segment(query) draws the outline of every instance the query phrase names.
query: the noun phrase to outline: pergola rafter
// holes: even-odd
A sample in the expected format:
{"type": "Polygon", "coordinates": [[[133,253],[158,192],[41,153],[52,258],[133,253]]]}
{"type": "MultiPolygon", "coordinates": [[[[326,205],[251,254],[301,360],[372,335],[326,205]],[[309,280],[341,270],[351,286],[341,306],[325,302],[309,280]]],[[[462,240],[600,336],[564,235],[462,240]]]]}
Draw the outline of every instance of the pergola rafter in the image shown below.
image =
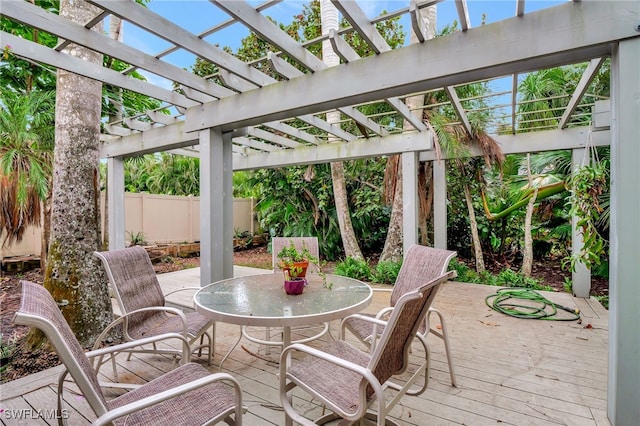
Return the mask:
{"type": "MultiPolygon", "coordinates": [[[[373,156],[400,154],[409,176],[406,182],[417,182],[413,173],[418,161],[435,161],[430,130],[402,103],[406,97],[445,91],[450,99],[446,104],[424,105],[419,108],[452,107],[469,133],[471,115],[490,109],[505,111],[495,116],[489,130],[508,154],[571,148],[575,158],[590,146],[612,145],[612,200],[611,263],[612,297],[608,413],[614,424],[630,424],[638,418],[639,378],[637,355],[623,350],[639,347],[636,319],[637,297],[636,281],[640,244],[637,221],[640,211],[636,183],[640,181],[639,106],[640,83],[637,72],[640,53],[640,3],[625,1],[576,1],[525,14],[525,0],[515,0],[515,17],[472,28],[466,0],[446,0],[456,8],[462,31],[428,40],[419,9],[442,2],[407,0],[402,8],[371,19],[355,0],[331,0],[352,26],[300,44],[262,15],[280,2],[270,0],[256,7],[239,0],[211,0],[199,6],[212,8],[211,2],[229,15],[197,35],[134,1],[87,0],[103,11],[84,25],[74,24],[22,0],[3,0],[0,15],[65,39],[56,47],[50,48],[1,32],[2,43],[15,55],[36,64],[46,64],[162,101],[162,108],[133,115],[103,126],[101,157],[108,158],[110,201],[110,243],[124,246],[124,157],[164,151],[201,158],[201,231],[202,283],[228,276],[232,259],[231,171],[318,163],[373,156]],[[586,70],[574,93],[556,110],[549,109],[552,124],[539,123],[519,112],[518,77],[546,68],[587,63],[586,70]],[[279,50],[248,64],[207,41],[206,37],[232,25],[241,25],[279,50]],[[89,30],[111,14],[168,42],[169,48],[152,55],[89,30]],[[575,127],[583,121],[584,109],[596,103],[588,88],[607,58],[611,58],[611,126],[575,127]],[[375,27],[378,22],[407,15],[420,43],[391,50],[375,27]],[[489,82],[499,79],[508,80],[507,88],[485,96],[497,98],[484,108],[464,109],[474,99],[460,99],[457,90],[464,85],[489,82]],[[199,77],[170,62],[170,53],[186,51],[216,65],[220,71],[214,76],[199,77]],[[78,44],[130,64],[123,73],[66,54],[68,43],[78,44]],[[328,39],[344,63],[329,68],[307,48],[328,39]],[[375,54],[361,59],[343,36],[355,30],[375,54]],[[380,115],[365,115],[359,107],[373,103],[390,105],[394,111],[380,115]],[[165,85],[137,80],[127,74],[138,69],[162,78],[165,85]],[[328,123],[322,116],[337,109],[343,114],[339,123],[328,123]],[[268,75],[257,68],[268,59],[278,75],[268,75]],[[416,130],[402,132],[401,120],[409,120],[416,130]],[[516,126],[527,122],[529,134],[516,126]],[[286,59],[294,60],[300,67],[293,67],[286,59]],[[178,112],[174,115],[163,114],[164,110],[178,112]],[[167,89],[166,81],[177,90],[167,89]]],[[[446,193],[443,167],[437,163],[434,167],[434,222],[446,229],[446,193]]],[[[407,206],[404,235],[411,241],[413,213],[407,206]]],[[[447,245],[441,232],[434,241],[447,245]]],[[[409,184],[406,194],[415,191],[409,184]]]]}

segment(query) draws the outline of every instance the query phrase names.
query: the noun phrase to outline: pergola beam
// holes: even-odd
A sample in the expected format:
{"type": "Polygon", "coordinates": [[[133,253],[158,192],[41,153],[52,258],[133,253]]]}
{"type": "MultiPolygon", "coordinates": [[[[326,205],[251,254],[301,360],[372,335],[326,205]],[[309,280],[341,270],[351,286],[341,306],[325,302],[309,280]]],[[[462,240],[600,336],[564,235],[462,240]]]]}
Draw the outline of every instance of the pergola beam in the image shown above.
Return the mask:
{"type": "MultiPolygon", "coordinates": [[[[590,144],[593,146],[606,146],[610,145],[610,130],[597,131],[593,131],[588,127],[584,126],[560,130],[552,130],[533,132],[521,133],[513,135],[498,135],[494,137],[500,147],[503,154],[507,155],[512,154],[531,153],[560,150],[584,148],[590,144]]],[[[438,159],[436,151],[420,152],[420,161],[433,161],[438,159]]],[[[482,155],[482,151],[472,144],[469,155],[474,156],[478,156],[482,155]]],[[[443,151],[440,155],[440,159],[451,159],[443,151]]]]}
{"type": "Polygon", "coordinates": [[[273,122],[263,123],[263,125],[281,133],[286,134],[295,138],[302,140],[311,144],[317,145],[322,142],[315,136],[309,133],[296,128],[285,123],[274,121],[273,122]]]}
{"type": "Polygon", "coordinates": [[[462,123],[469,136],[473,136],[473,133],[470,122],[454,87],[452,86],[447,86],[444,88],[451,102],[451,104],[462,123]]]}
{"type": "Polygon", "coordinates": [[[207,42],[167,19],[155,14],[147,8],[139,5],[132,1],[92,0],[87,1],[127,21],[134,23],[159,37],[183,48],[188,51],[248,80],[261,87],[274,81],[270,77],[240,60],[207,42]]]}
{"type": "Polygon", "coordinates": [[[322,62],[283,31],[275,24],[254,9],[247,3],[243,1],[229,0],[211,0],[211,2],[227,13],[235,18],[272,45],[276,46],[299,63],[313,72],[323,69],[322,62]]]}
{"type": "Polygon", "coordinates": [[[12,19],[32,26],[92,50],[101,52],[106,55],[116,58],[145,70],[183,85],[218,98],[235,94],[233,91],[212,83],[185,70],[155,58],[123,43],[86,28],[57,15],[49,12],[42,8],[25,1],[9,1],[3,3],[1,14],[12,19]]]}
{"type": "MultiPolygon", "coordinates": [[[[258,13],[246,3],[233,0],[210,0],[223,10],[242,22],[249,28],[264,39],[276,46],[289,56],[306,68],[314,72],[326,69],[327,65],[325,64],[267,18],[258,13]]],[[[337,109],[360,125],[380,136],[386,136],[388,132],[354,107],[348,106],[341,106],[337,109]]],[[[287,79],[293,79],[305,75],[303,72],[288,64],[281,58],[271,53],[269,58],[277,72],[287,79]]]]}
{"type": "Polygon", "coordinates": [[[155,127],[144,132],[133,133],[125,137],[108,139],[104,141],[101,148],[100,153],[100,158],[107,158],[121,156],[133,156],[197,145],[199,144],[198,133],[188,133],[184,131],[185,121],[178,121],[177,123],[169,126],[155,127]]]}
{"type": "Polygon", "coordinates": [[[18,56],[45,63],[64,70],[112,85],[143,94],[162,101],[187,108],[199,104],[178,93],[167,90],[146,82],[126,76],[97,64],[93,64],[83,60],[27,40],[2,31],[0,35],[3,45],[11,45],[11,51],[18,56]]]}
{"type": "Polygon", "coordinates": [[[526,21],[516,17],[471,29],[464,33],[456,33],[349,63],[330,68],[319,73],[268,86],[187,111],[187,129],[191,131],[218,126],[225,130],[291,117],[295,114],[313,113],[333,109],[348,103],[352,105],[377,100],[383,98],[428,90],[543,68],[578,62],[609,55],[611,51],[611,43],[621,39],[640,36],[632,23],[640,13],[640,2],[625,3],[626,14],[619,13],[619,5],[614,2],[582,2],[566,4],[528,14],[526,21]],[[526,49],[522,49],[522,39],[538,40],[526,49]],[[451,52],[457,52],[457,67],[451,67],[450,61],[451,52]],[[261,99],[279,99],[277,103],[260,102],[261,99]],[[518,34],[518,38],[504,38],[502,34],[518,34]],[[429,63],[430,67],[415,67],[417,63],[429,63]],[[474,43],[469,43],[469,37],[473,37],[474,43]],[[241,107],[252,104],[250,109],[241,107]]]}
{"type": "Polygon", "coordinates": [[[471,26],[469,18],[468,9],[466,2],[466,0],[455,0],[456,7],[458,15],[460,21],[461,29],[463,32],[468,30],[471,26]]]}
{"type": "MultiPolygon", "coordinates": [[[[345,41],[340,37],[334,29],[329,30],[329,39],[337,54],[346,62],[354,61],[361,59],[357,52],[345,41]]],[[[422,131],[426,131],[427,129],[426,125],[418,118],[413,115],[408,107],[397,97],[384,99],[391,106],[406,120],[417,130],[422,131]]]]}
{"type": "Polygon", "coordinates": [[[153,121],[160,124],[169,125],[177,123],[178,119],[172,115],[160,113],[161,112],[149,110],[144,113],[153,121]]]}
{"type": "Polygon", "coordinates": [[[343,15],[346,20],[351,24],[354,29],[376,54],[379,54],[391,50],[387,43],[356,2],[351,0],[330,0],[334,5],[343,15]]]}
{"type": "Polygon", "coordinates": [[[592,59],[583,74],[573,93],[571,98],[562,116],[557,128],[561,129],[566,127],[571,117],[587,90],[606,58],[605,57],[592,59]]]}
{"type": "Polygon", "coordinates": [[[283,147],[291,148],[295,148],[299,147],[303,145],[301,143],[284,137],[261,129],[254,127],[248,127],[248,135],[253,136],[283,147]]]}
{"type": "Polygon", "coordinates": [[[245,156],[235,155],[233,161],[234,170],[246,170],[308,164],[325,163],[339,159],[343,161],[373,156],[381,156],[398,154],[404,152],[422,151],[432,148],[432,137],[430,132],[407,132],[383,137],[364,139],[348,143],[328,143],[316,146],[301,147],[294,150],[282,150],[261,154],[253,154],[245,156]]]}

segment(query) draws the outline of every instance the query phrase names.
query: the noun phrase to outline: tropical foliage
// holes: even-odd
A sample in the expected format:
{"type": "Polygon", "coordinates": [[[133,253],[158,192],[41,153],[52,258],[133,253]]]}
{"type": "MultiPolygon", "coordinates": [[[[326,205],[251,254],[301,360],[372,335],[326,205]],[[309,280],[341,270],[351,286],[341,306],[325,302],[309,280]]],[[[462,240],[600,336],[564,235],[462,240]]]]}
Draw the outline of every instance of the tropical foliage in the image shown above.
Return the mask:
{"type": "Polygon", "coordinates": [[[10,90],[4,89],[0,103],[0,232],[1,244],[9,244],[21,240],[27,225],[39,225],[41,218],[41,202],[47,198],[49,193],[52,168],[52,156],[54,129],[53,108],[55,93],[50,91],[33,91],[26,93],[15,93],[10,90]]]}

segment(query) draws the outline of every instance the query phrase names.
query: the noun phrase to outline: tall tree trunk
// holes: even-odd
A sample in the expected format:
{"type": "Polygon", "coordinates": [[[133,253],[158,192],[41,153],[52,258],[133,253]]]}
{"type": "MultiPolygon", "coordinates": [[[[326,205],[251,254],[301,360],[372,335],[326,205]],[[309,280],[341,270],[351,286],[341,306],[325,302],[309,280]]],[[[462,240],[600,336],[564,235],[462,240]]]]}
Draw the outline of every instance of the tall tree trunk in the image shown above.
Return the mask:
{"type": "MultiPolygon", "coordinates": [[[[56,104],[56,121],[51,229],[51,238],[48,261],[44,284],[61,307],[62,312],[82,345],[86,347],[93,344],[97,336],[112,320],[111,304],[108,293],[106,276],[98,260],[92,253],[100,248],[99,193],[98,181],[99,139],[101,112],[101,83],[58,69],[56,104]]],[[[59,14],[82,26],[101,11],[81,0],[61,0],[59,14]]],[[[76,45],[71,45],[65,49],[70,54],[96,64],[102,64],[102,55],[76,45]]],[[[92,29],[102,33],[102,23],[92,29]]]]}
{"type": "Polygon", "coordinates": [[[483,257],[482,247],[481,247],[475,211],[472,203],[472,199],[469,187],[466,183],[462,185],[469,214],[469,218],[472,236],[472,240],[473,244],[476,267],[476,272],[481,272],[485,271],[485,266],[484,262],[483,257]]]}
{"type": "MultiPolygon", "coordinates": [[[[523,262],[521,270],[521,274],[527,277],[531,277],[533,262],[533,241],[531,229],[531,225],[535,202],[537,198],[538,188],[535,188],[533,194],[528,203],[525,217],[524,236],[524,247],[523,262]]],[[[529,187],[533,187],[533,182],[531,173],[530,158],[530,154],[527,154],[527,170],[529,183],[529,187]]]]}
{"type": "MultiPolygon", "coordinates": [[[[401,261],[403,256],[403,211],[402,171],[400,163],[399,156],[392,156],[387,162],[387,167],[396,167],[397,173],[388,173],[388,177],[391,179],[395,178],[392,208],[389,226],[383,250],[381,254],[380,261],[401,261]]],[[[421,10],[421,16],[425,21],[429,38],[435,37],[435,29],[437,16],[435,5],[421,10]]],[[[412,114],[421,119],[423,118],[423,110],[418,108],[424,104],[424,95],[406,98],[405,104],[412,110],[412,114]]],[[[407,121],[403,121],[403,130],[410,130],[414,128],[407,121]]],[[[410,37],[410,43],[417,43],[418,39],[413,31],[410,37]]],[[[426,197],[426,194],[419,192],[421,198],[426,197]]],[[[419,204],[423,204],[425,200],[421,200],[419,204]]]]}
{"type": "MultiPolygon", "coordinates": [[[[330,162],[334,198],[336,209],[345,255],[357,259],[364,259],[356,237],[351,220],[344,174],[344,167],[342,162],[330,162]]],[[[320,5],[321,14],[322,32],[323,35],[328,34],[330,29],[338,30],[338,12],[335,6],[328,0],[321,0],[320,5]]],[[[323,61],[329,66],[334,66],[339,65],[340,61],[338,55],[334,52],[329,40],[325,40],[322,44],[322,49],[323,61]]],[[[327,119],[328,123],[337,123],[340,119],[340,113],[337,111],[327,113],[327,119]]]]}
{"type": "Polygon", "coordinates": [[[419,242],[423,245],[430,245],[429,230],[429,221],[431,217],[434,194],[432,177],[433,175],[433,162],[429,161],[430,162],[421,162],[418,177],[419,186],[418,191],[420,195],[419,222],[419,242]]]}
{"type": "MultiPolygon", "coordinates": [[[[402,213],[403,203],[402,176],[402,166],[399,160],[399,156],[394,156],[396,161],[398,161],[394,195],[389,226],[382,253],[381,252],[380,261],[392,261],[397,262],[403,260],[403,248],[402,244],[403,240],[403,225],[402,221],[403,217],[402,213]]],[[[388,163],[393,160],[389,158],[388,163]]]]}

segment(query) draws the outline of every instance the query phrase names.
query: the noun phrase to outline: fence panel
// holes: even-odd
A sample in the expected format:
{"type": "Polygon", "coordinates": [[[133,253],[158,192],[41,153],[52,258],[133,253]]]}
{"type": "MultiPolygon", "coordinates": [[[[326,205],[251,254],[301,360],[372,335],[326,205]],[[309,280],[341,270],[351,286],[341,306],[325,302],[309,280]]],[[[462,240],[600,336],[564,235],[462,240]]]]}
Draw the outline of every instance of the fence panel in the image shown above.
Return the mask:
{"type": "MultiPolygon", "coordinates": [[[[200,224],[199,197],[191,197],[133,193],[125,193],[125,221],[126,241],[130,241],[133,235],[141,233],[144,240],[150,243],[172,243],[195,242],[200,240],[200,224]]],[[[0,259],[18,256],[40,255],[41,245],[41,227],[29,227],[22,242],[0,249],[0,259]]],[[[256,202],[252,199],[242,199],[236,198],[233,205],[234,233],[247,232],[254,234],[257,230],[257,223],[253,208],[256,202]]],[[[105,225],[104,194],[101,199],[103,230],[105,225]]]]}

